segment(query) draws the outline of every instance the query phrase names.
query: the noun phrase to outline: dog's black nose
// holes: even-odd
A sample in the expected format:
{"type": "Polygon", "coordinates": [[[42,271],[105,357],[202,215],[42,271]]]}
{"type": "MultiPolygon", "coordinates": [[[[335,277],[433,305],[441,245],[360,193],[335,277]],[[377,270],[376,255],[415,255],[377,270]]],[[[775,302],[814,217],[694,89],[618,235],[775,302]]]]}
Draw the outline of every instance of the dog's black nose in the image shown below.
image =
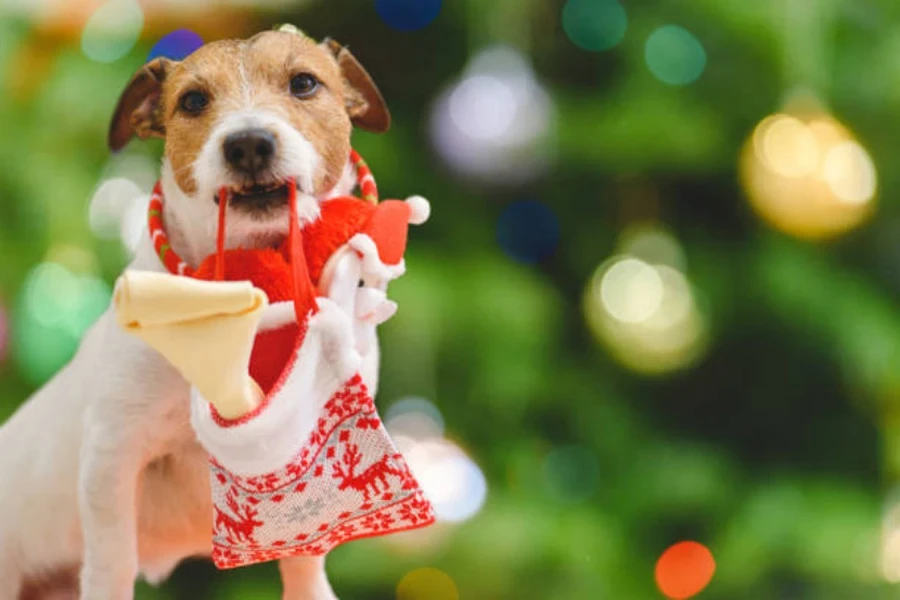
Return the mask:
{"type": "Polygon", "coordinates": [[[275,153],[276,141],[274,135],[265,129],[249,129],[227,135],[223,145],[223,150],[226,161],[234,170],[253,176],[269,167],[275,153]]]}

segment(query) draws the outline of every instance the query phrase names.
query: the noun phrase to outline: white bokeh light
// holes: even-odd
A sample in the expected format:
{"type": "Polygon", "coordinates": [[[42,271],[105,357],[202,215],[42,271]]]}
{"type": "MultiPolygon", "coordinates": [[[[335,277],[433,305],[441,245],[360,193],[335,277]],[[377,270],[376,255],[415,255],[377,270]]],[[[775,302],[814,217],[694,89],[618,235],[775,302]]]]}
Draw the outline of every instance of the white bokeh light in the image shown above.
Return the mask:
{"type": "Polygon", "coordinates": [[[477,514],[484,504],[487,493],[487,483],[484,475],[478,465],[457,446],[446,440],[429,440],[416,443],[404,451],[409,467],[418,480],[426,496],[433,503],[437,520],[452,523],[458,523],[468,520],[477,514]]]}
{"type": "Polygon", "coordinates": [[[149,204],[150,192],[159,175],[159,165],[157,161],[143,155],[126,153],[113,156],[104,168],[101,181],[93,193],[89,206],[88,217],[90,226],[95,235],[103,239],[119,239],[132,256],[147,228],[147,209],[149,204]]]}
{"type": "Polygon", "coordinates": [[[506,135],[515,122],[516,100],[513,90],[500,78],[488,75],[475,75],[463,81],[452,93],[449,100],[450,115],[455,125],[464,133],[474,139],[489,141],[506,135]]]}
{"type": "Polygon", "coordinates": [[[441,94],[434,105],[431,120],[432,137],[437,150],[450,167],[465,177],[491,183],[521,183],[539,177],[548,166],[553,153],[553,139],[555,116],[551,98],[538,81],[525,57],[518,51],[501,46],[483,50],[474,57],[460,79],[441,94]]]}
{"type": "Polygon", "coordinates": [[[118,239],[121,235],[121,222],[129,209],[143,193],[136,183],[126,178],[118,177],[103,181],[94,193],[89,209],[89,219],[91,230],[99,237],[106,239],[118,239]]]}

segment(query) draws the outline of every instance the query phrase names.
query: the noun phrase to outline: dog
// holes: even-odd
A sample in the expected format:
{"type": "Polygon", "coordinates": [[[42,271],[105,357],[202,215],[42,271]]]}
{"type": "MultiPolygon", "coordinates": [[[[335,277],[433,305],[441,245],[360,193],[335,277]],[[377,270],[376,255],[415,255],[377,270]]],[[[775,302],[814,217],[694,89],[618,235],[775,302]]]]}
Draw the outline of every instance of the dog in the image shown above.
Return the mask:
{"type": "MultiPolygon", "coordinates": [[[[131,600],[138,575],[155,584],[164,581],[183,558],[210,555],[212,516],[207,453],[199,446],[190,424],[189,385],[162,357],[118,327],[111,308],[88,330],[71,362],[21,407],[0,429],[0,600],[30,598],[50,582],[68,582],[68,597],[84,600],[131,600]]],[[[265,31],[245,40],[223,40],[206,44],[181,61],[157,57],[138,70],[121,95],[109,129],[109,147],[116,152],[134,137],[165,139],[161,183],[166,200],[164,219],[172,248],[193,268],[216,250],[217,191],[224,186],[230,190],[226,247],[262,248],[280,245],[288,233],[287,180],[296,181],[301,221],[315,220],[321,201],[352,192],[354,171],[348,160],[353,126],[376,132],[388,131],[391,118],[383,97],[367,72],[347,49],[330,40],[319,43],[293,30],[265,31]]],[[[327,600],[335,598],[324,569],[324,557],[299,557],[279,561],[285,600],[327,600]]],[[[129,268],[147,271],[165,271],[146,234],[129,268]]]]}

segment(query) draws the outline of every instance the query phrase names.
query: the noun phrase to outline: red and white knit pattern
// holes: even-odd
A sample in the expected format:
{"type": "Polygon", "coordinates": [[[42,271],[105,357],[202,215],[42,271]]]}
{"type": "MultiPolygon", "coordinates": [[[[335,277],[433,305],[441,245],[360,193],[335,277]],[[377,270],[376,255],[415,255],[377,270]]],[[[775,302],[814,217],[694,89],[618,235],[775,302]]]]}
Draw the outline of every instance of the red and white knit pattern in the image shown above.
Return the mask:
{"type": "Polygon", "coordinates": [[[377,414],[371,397],[359,376],[355,376],[331,397],[307,444],[289,465],[271,473],[254,477],[238,477],[213,460],[213,493],[215,509],[213,548],[213,559],[219,568],[230,568],[297,555],[323,555],[343,542],[427,526],[434,521],[432,506],[423,496],[400,453],[392,443],[377,414]]]}

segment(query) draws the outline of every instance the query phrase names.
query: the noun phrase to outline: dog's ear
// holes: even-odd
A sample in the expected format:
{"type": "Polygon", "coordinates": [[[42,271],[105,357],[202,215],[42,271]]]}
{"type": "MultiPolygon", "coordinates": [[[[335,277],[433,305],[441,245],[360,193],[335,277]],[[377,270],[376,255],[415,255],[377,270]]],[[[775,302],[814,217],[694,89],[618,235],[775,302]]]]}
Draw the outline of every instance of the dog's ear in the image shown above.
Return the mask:
{"type": "Polygon", "coordinates": [[[344,46],[329,38],[322,42],[323,46],[329,50],[337,61],[348,87],[346,98],[346,107],[353,123],[360,128],[377,133],[384,133],[390,128],[391,117],[385,101],[382,95],[369,74],[354,56],[344,46]]]}
{"type": "Polygon", "coordinates": [[[135,134],[141,139],[152,137],[164,137],[165,129],[161,116],[160,100],[163,82],[172,64],[171,60],[161,57],[153,60],[142,67],[132,78],[121,95],[111,121],[108,136],[108,144],[113,153],[123,148],[135,134]]]}

